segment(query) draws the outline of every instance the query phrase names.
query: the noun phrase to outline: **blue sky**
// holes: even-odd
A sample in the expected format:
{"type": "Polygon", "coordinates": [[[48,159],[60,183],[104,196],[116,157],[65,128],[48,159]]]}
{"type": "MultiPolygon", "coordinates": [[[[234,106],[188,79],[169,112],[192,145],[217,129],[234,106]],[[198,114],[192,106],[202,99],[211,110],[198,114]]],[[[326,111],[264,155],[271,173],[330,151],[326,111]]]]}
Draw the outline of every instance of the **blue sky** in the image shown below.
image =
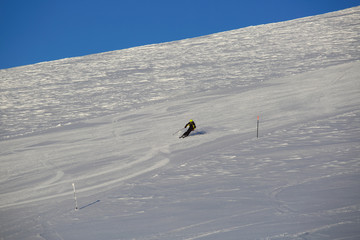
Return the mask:
{"type": "Polygon", "coordinates": [[[360,5],[360,0],[217,0],[86,0],[0,0],[0,69],[71,57],[80,56],[150,44],[165,42],[206,35],[214,33],[256,25],[289,20],[343,9],[360,5]]]}

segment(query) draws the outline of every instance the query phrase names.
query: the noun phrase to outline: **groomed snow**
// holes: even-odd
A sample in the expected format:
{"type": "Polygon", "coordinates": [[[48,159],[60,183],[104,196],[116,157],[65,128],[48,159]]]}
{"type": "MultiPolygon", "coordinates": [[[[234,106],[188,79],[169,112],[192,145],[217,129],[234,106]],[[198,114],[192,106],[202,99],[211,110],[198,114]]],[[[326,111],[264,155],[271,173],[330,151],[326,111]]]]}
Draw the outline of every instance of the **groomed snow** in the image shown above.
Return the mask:
{"type": "Polygon", "coordinates": [[[332,13],[289,21],[245,28],[202,37],[20,67],[0,71],[0,236],[1,240],[24,239],[136,239],[141,240],[164,239],[355,239],[360,238],[360,54],[360,6],[332,13]],[[189,138],[179,139],[176,131],[182,128],[191,117],[199,127],[189,138]],[[76,185],[79,210],[75,211],[72,183],[76,185]],[[259,138],[255,138],[257,115],[260,119],[259,138]]]}

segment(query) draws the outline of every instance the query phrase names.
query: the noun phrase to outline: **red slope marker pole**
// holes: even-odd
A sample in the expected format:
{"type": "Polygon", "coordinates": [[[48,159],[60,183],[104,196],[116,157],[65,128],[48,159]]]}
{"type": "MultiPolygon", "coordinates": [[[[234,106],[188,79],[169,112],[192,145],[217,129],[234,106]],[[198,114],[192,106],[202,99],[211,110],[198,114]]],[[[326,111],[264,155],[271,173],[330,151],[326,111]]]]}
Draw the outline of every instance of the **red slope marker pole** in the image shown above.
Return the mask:
{"type": "Polygon", "coordinates": [[[259,136],[259,116],[257,116],[257,139],[259,136]]]}

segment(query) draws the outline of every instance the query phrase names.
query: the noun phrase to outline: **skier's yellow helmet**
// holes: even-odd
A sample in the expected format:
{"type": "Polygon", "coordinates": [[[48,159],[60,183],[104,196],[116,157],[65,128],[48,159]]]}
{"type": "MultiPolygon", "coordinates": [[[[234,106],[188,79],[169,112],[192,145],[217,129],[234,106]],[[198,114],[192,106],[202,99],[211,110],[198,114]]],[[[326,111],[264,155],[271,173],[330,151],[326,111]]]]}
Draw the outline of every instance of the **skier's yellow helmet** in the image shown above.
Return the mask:
{"type": "Polygon", "coordinates": [[[192,118],[191,120],[190,118],[190,122],[193,122],[192,118]]]}

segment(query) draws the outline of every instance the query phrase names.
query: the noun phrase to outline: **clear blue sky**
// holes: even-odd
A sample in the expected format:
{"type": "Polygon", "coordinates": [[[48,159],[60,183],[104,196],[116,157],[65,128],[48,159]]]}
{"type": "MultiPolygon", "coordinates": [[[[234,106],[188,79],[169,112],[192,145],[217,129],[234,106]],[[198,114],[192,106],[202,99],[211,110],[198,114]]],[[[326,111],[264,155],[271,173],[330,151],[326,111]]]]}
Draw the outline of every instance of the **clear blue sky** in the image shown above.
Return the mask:
{"type": "Polygon", "coordinates": [[[70,57],[80,56],[102,52],[156,43],[166,42],[205,35],[249,26],[282,21],[339,10],[360,5],[360,0],[78,0],[0,0],[0,69],[1,69],[70,57]]]}

